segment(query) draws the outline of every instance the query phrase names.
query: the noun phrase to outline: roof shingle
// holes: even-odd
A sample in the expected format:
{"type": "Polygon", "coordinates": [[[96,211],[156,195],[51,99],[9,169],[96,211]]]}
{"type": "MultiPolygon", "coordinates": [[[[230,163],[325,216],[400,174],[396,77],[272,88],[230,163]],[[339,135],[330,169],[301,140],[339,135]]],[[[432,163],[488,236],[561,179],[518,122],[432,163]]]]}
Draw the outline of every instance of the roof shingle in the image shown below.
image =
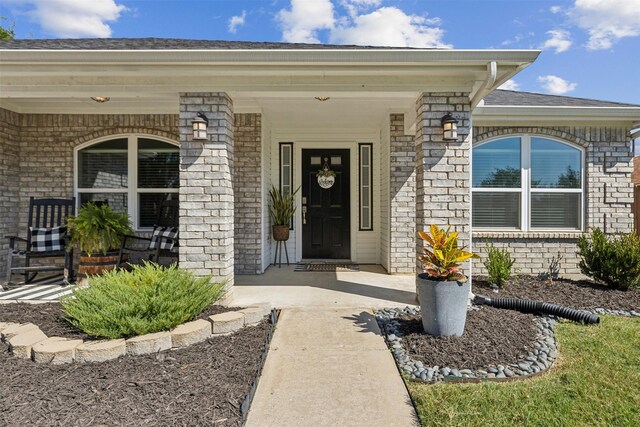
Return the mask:
{"type": "Polygon", "coordinates": [[[484,98],[485,105],[492,106],[543,106],[556,107],[560,106],[573,107],[640,107],[640,105],[580,98],[552,95],[524,92],[503,90],[495,90],[484,98]]]}

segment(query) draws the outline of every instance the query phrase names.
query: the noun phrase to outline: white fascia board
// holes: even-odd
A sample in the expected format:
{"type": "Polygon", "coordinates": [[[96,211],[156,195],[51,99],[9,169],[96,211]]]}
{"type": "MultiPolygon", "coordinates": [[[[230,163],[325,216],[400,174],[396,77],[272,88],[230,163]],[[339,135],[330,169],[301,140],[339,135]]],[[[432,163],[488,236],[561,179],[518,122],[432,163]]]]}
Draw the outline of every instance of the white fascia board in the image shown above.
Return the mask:
{"type": "Polygon", "coordinates": [[[539,54],[540,50],[480,50],[364,49],[304,49],[300,50],[286,49],[188,50],[38,50],[0,49],[1,63],[86,63],[140,64],[144,63],[157,64],[162,63],[185,64],[218,64],[259,63],[280,64],[303,63],[316,64],[320,63],[353,64],[377,63],[418,64],[433,63],[485,64],[490,61],[506,64],[520,64],[533,62],[539,54]]]}
{"type": "Polygon", "coordinates": [[[475,126],[504,125],[511,126],[515,125],[550,124],[600,124],[605,123],[610,125],[615,123],[620,125],[629,126],[640,119],[640,107],[584,107],[562,106],[489,106],[485,105],[476,107],[473,111],[473,120],[475,126]]]}

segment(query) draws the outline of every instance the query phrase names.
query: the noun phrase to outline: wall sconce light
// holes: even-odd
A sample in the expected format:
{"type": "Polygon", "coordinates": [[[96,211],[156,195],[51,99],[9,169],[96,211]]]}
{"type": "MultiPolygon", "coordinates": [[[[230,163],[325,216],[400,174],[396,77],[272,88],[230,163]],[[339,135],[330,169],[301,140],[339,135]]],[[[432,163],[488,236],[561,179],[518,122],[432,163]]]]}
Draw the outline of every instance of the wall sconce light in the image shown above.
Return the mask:
{"type": "Polygon", "coordinates": [[[443,130],[443,140],[457,140],[457,126],[458,120],[453,117],[452,113],[448,113],[441,118],[441,123],[443,130]]]}
{"type": "Polygon", "coordinates": [[[192,120],[193,136],[193,140],[207,140],[208,138],[207,132],[208,124],[208,119],[203,112],[198,112],[196,118],[192,120]]]}

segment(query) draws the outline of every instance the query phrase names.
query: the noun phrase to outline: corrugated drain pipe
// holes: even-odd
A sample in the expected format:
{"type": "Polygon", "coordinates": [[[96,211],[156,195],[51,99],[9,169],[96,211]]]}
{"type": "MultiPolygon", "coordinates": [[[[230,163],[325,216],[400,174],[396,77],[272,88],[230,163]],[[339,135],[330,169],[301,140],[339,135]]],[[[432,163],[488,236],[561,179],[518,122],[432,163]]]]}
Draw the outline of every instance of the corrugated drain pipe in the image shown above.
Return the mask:
{"type": "Polygon", "coordinates": [[[481,295],[475,295],[474,303],[480,305],[486,305],[498,308],[516,310],[526,313],[539,314],[548,314],[587,324],[599,324],[600,318],[591,313],[570,308],[555,304],[537,301],[512,298],[492,298],[481,295]]]}

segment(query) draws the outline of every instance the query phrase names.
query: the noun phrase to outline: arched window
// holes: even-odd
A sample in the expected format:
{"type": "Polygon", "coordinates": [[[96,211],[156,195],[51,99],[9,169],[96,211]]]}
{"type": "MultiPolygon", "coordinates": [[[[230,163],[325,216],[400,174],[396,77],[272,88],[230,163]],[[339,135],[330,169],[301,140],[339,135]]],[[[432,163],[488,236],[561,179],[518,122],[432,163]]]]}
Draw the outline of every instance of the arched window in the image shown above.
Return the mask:
{"type": "Polygon", "coordinates": [[[533,135],[521,135],[500,138],[480,143],[474,146],[472,156],[472,220],[474,229],[511,230],[581,230],[583,226],[584,192],[584,153],[582,149],[561,141],[533,135]]]}
{"type": "Polygon", "coordinates": [[[156,221],[160,204],[164,199],[177,199],[179,188],[179,148],[176,143],[154,137],[131,135],[125,135],[101,140],[78,148],[76,152],[76,168],[75,181],[76,195],[79,205],[90,201],[107,203],[115,210],[128,213],[136,229],[152,228],[156,221]]]}

